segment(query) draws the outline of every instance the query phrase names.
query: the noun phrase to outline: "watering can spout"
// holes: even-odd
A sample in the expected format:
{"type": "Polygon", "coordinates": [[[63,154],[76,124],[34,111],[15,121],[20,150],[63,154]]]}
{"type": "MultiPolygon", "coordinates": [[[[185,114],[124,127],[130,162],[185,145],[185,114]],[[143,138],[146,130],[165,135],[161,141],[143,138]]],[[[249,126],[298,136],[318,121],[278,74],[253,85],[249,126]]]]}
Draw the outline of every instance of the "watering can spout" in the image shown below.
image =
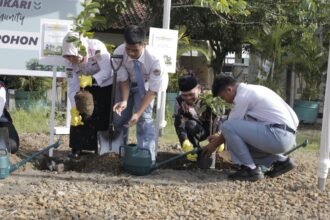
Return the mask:
{"type": "Polygon", "coordinates": [[[199,153],[201,152],[201,148],[193,148],[195,149],[186,152],[182,154],[177,155],[173,157],[158,163],[154,164],[152,168],[152,170],[154,170],[158,169],[162,166],[167,164],[184,157],[188,155],[189,154],[199,153]]]}
{"type": "Polygon", "coordinates": [[[284,156],[288,155],[294,151],[302,147],[306,147],[309,143],[309,140],[307,139],[305,139],[304,142],[291,149],[291,150],[283,154],[286,155],[284,156]]]}
{"type": "Polygon", "coordinates": [[[10,173],[14,172],[15,171],[25,164],[33,159],[38,156],[48,151],[52,148],[54,148],[55,149],[59,147],[60,143],[59,139],[58,141],[53,144],[48,146],[48,147],[45,148],[40,151],[36,152],[27,158],[15,164],[10,166],[10,173]]]}
{"type": "Polygon", "coordinates": [[[33,159],[38,156],[48,151],[52,148],[58,148],[60,144],[60,143],[59,139],[57,142],[45,148],[40,151],[36,152],[27,158],[13,165],[10,165],[9,156],[8,158],[8,153],[7,149],[4,149],[0,148],[0,152],[2,152],[0,156],[0,179],[4,179],[9,176],[9,174],[15,171],[25,164],[33,159]]]}

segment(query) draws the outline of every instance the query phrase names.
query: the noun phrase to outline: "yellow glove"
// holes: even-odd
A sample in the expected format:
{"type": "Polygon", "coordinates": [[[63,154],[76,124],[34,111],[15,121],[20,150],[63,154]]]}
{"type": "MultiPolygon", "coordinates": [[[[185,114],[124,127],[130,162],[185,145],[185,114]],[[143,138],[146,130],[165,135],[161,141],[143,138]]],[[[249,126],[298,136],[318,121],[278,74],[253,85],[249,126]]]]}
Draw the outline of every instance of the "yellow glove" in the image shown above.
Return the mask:
{"type": "Polygon", "coordinates": [[[80,83],[80,87],[83,88],[87,87],[88,86],[92,86],[92,76],[88,75],[81,75],[80,77],[79,75],[80,83]]]}
{"type": "Polygon", "coordinates": [[[222,144],[217,147],[217,152],[223,152],[225,148],[224,144],[222,144]]]}
{"type": "MultiPolygon", "coordinates": [[[[223,152],[225,149],[225,145],[223,144],[219,145],[217,148],[217,152],[223,152]]],[[[217,133],[216,136],[218,136],[222,133],[217,133]]]]}
{"type": "MultiPolygon", "coordinates": [[[[193,150],[193,146],[191,142],[187,139],[183,142],[182,147],[183,151],[186,152],[193,150]]],[[[188,160],[191,161],[197,161],[197,154],[188,154],[187,157],[188,160]]]]}
{"type": "MultiPolygon", "coordinates": [[[[200,141],[200,146],[203,147],[204,147],[209,144],[209,142],[207,139],[205,140],[201,142],[200,141]]],[[[224,144],[222,144],[217,147],[217,152],[221,152],[224,151],[224,147],[225,149],[224,144]]]]}
{"type": "Polygon", "coordinates": [[[71,108],[71,126],[72,126],[76,127],[77,126],[85,124],[82,122],[82,118],[79,112],[76,108],[71,108]]]}

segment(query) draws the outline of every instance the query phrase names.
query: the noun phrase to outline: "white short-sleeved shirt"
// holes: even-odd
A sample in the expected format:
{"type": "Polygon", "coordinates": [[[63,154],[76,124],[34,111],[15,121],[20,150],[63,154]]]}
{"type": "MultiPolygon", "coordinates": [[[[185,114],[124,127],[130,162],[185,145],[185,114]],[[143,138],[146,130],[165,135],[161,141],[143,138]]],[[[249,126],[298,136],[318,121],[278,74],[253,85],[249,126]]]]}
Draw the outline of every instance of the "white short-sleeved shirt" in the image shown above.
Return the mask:
{"type": "Polygon", "coordinates": [[[299,122],[298,118],[296,114],[290,106],[278,95],[273,91],[266,87],[258,85],[248,85],[244,83],[240,83],[237,88],[236,95],[233,102],[234,106],[229,116],[229,119],[251,119],[266,123],[267,124],[285,124],[291,128],[295,130],[297,129],[299,122]]]}
{"type": "MultiPolygon", "coordinates": [[[[147,45],[138,60],[140,63],[141,70],[144,77],[144,82],[148,85],[147,89],[152,90],[150,91],[156,92],[160,91],[163,77],[163,65],[161,59],[157,55],[152,49],[152,48],[147,45]]],[[[123,55],[123,62],[122,66],[118,71],[117,81],[123,82],[128,79],[132,82],[137,82],[136,80],[134,68],[134,59],[130,58],[127,54],[125,50],[125,44],[122,44],[115,50],[113,54],[118,55],[123,55]]]]}
{"type": "MultiPolygon", "coordinates": [[[[101,41],[94,39],[86,39],[86,46],[89,59],[90,58],[95,56],[95,58],[99,67],[99,71],[93,74],[93,77],[97,83],[98,86],[103,87],[108,86],[112,84],[112,70],[110,64],[110,55],[105,46],[101,41]],[[98,50],[100,55],[96,56],[95,55],[98,50]]],[[[75,102],[74,97],[76,93],[80,90],[80,84],[79,77],[82,73],[81,69],[78,65],[74,65],[69,62],[68,61],[66,67],[72,69],[71,73],[67,71],[67,74],[69,86],[68,96],[72,107],[75,107],[75,102]]]]}

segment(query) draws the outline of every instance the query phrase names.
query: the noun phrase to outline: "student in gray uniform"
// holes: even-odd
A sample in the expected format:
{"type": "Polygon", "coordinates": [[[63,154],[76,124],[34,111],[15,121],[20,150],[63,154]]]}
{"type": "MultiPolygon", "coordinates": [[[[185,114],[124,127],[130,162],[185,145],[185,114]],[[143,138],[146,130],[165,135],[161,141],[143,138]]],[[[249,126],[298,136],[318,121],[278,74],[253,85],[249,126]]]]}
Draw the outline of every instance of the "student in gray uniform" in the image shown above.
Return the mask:
{"type": "Polygon", "coordinates": [[[282,154],[292,149],[296,142],[296,132],[299,122],[297,116],[293,110],[281,97],[271,90],[263,86],[257,85],[248,85],[244,83],[238,83],[233,77],[220,75],[215,78],[212,90],[213,96],[219,96],[228,103],[233,103],[233,108],[230,113],[228,120],[223,123],[221,136],[209,136],[210,143],[204,148],[204,152],[209,154],[215,151],[217,146],[225,142],[231,154],[233,163],[240,165],[241,169],[233,174],[229,175],[229,179],[236,180],[240,180],[255,181],[263,178],[265,175],[269,177],[276,177],[292,170],[295,166],[292,159],[282,154]],[[270,168],[264,174],[262,173],[259,164],[270,168]]]}

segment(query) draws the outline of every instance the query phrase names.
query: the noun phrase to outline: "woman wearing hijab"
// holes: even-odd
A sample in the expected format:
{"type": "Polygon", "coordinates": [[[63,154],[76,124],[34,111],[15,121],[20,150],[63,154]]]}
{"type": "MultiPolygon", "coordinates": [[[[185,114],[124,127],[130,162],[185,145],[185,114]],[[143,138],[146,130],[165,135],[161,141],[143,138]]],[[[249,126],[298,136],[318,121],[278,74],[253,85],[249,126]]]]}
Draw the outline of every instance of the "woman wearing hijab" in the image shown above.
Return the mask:
{"type": "Polygon", "coordinates": [[[69,145],[72,150],[71,156],[77,158],[82,150],[89,150],[97,152],[98,147],[97,136],[97,132],[103,130],[108,130],[109,123],[110,103],[112,80],[112,73],[110,65],[110,55],[105,46],[101,41],[94,39],[89,39],[81,37],[76,32],[69,32],[63,40],[63,56],[68,62],[66,69],[68,79],[69,89],[68,94],[71,105],[71,116],[70,139],[69,145]],[[81,98],[88,97],[89,92],[94,103],[94,108],[90,117],[86,116],[85,113],[78,111],[77,94],[83,91],[86,92],[87,96],[78,96],[81,98]],[[81,46],[76,43],[71,41],[72,37],[81,40],[81,46]],[[82,49],[82,44],[85,48],[84,53],[80,53],[82,49]],[[87,54],[84,56],[80,54],[87,54]]]}

